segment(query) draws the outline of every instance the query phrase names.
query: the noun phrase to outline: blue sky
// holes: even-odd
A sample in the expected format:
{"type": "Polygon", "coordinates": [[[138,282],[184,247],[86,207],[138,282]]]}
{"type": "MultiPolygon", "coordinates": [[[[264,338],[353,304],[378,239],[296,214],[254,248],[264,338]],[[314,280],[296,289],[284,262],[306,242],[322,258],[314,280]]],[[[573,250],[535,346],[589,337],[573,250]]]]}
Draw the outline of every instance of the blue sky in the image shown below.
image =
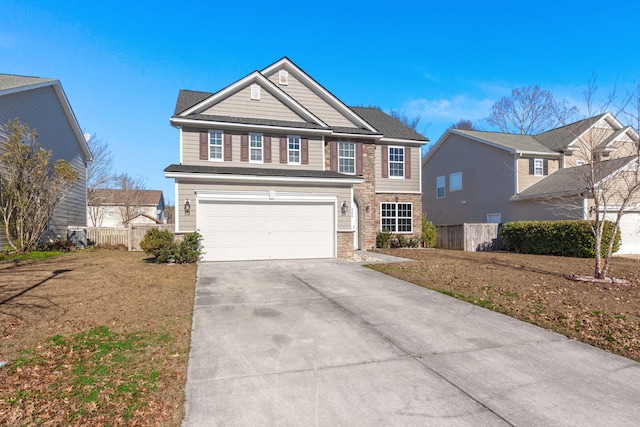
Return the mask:
{"type": "Polygon", "coordinates": [[[262,69],[286,55],[347,105],[377,105],[387,112],[392,108],[422,118],[418,129],[435,143],[449,125],[464,117],[476,123],[488,115],[492,104],[515,87],[537,84],[585,110],[581,91],[594,74],[603,97],[616,83],[618,95],[624,96],[640,83],[639,33],[632,20],[640,14],[640,2],[611,0],[607,2],[583,1],[398,1],[392,2],[350,1],[298,2],[210,1],[171,2],[157,1],[3,1],[0,31],[0,72],[60,79],[83,132],[97,134],[108,143],[115,158],[115,171],[144,179],[148,189],[163,189],[166,200],[175,200],[173,181],[164,178],[163,168],[179,161],[178,131],[169,124],[179,89],[216,92],[253,71],[262,69]]]}

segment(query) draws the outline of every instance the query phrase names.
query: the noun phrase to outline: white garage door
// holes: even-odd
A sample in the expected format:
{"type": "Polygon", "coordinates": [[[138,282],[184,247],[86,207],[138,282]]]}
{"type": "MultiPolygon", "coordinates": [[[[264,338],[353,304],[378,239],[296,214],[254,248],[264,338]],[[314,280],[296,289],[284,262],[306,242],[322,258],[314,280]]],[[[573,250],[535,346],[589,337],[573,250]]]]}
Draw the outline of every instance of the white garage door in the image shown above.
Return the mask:
{"type": "Polygon", "coordinates": [[[319,202],[236,201],[200,200],[198,207],[198,227],[203,237],[202,245],[205,252],[202,260],[211,261],[284,259],[319,258],[333,258],[335,253],[335,241],[336,237],[334,203],[319,202]]]}
{"type": "Polygon", "coordinates": [[[621,238],[621,246],[617,254],[640,254],[640,213],[634,212],[630,212],[622,216],[620,224],[621,238]]]}

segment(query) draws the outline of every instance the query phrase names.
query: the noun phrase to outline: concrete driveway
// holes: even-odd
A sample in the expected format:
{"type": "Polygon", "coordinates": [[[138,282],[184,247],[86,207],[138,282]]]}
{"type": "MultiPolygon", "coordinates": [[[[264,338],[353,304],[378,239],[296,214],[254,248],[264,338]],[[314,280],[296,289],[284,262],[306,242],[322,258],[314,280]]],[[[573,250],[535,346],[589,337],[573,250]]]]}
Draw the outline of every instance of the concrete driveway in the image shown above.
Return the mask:
{"type": "Polygon", "coordinates": [[[636,426],[640,421],[640,364],[493,312],[364,268],[357,264],[338,260],[203,263],[199,266],[186,397],[185,426],[241,425],[402,426],[502,426],[636,426]]]}

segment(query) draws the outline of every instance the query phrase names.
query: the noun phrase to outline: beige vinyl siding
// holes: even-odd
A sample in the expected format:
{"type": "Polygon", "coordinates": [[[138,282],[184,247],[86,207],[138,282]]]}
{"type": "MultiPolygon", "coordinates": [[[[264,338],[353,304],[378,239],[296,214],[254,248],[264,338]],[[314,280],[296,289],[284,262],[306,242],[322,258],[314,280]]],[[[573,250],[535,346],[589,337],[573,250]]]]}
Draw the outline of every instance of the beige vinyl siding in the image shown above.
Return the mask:
{"type": "Polygon", "coordinates": [[[199,134],[200,130],[184,128],[182,132],[182,136],[183,164],[188,165],[217,166],[239,167],[272,168],[278,169],[287,168],[301,170],[323,170],[324,157],[323,148],[323,141],[321,137],[303,136],[309,139],[308,147],[309,147],[308,164],[288,164],[280,163],[280,145],[279,141],[280,137],[286,137],[288,135],[263,133],[263,147],[264,145],[264,136],[271,136],[271,163],[252,163],[240,160],[241,139],[241,135],[237,133],[232,134],[232,161],[220,161],[200,160],[199,155],[199,134]]]}
{"type": "Polygon", "coordinates": [[[195,230],[196,224],[197,207],[196,200],[196,192],[213,191],[218,191],[233,192],[237,191],[250,192],[266,192],[270,191],[295,193],[326,194],[337,195],[337,203],[338,231],[351,231],[351,214],[342,215],[340,208],[342,203],[346,201],[351,210],[351,186],[347,184],[339,186],[322,186],[301,184],[293,185],[288,185],[268,183],[261,184],[225,183],[213,183],[201,180],[194,180],[182,179],[177,181],[177,192],[176,215],[178,218],[180,232],[186,232],[195,230]],[[179,208],[184,206],[184,201],[188,198],[191,203],[191,211],[189,216],[185,216],[183,210],[179,208]]]}
{"type": "Polygon", "coordinates": [[[228,116],[250,118],[305,122],[305,120],[298,115],[268,92],[265,88],[261,88],[260,100],[251,100],[251,88],[248,86],[204,111],[203,114],[228,116]]]}
{"type": "Polygon", "coordinates": [[[422,177],[423,209],[429,219],[437,225],[443,225],[469,223],[485,223],[487,214],[501,213],[503,221],[508,215],[509,199],[514,193],[514,157],[509,152],[472,141],[458,135],[449,135],[446,141],[437,149],[423,169],[422,177]],[[449,174],[462,172],[462,191],[449,192],[449,174]],[[436,180],[437,176],[445,176],[445,197],[438,199],[436,195],[436,180]]]}
{"type": "MultiPolygon", "coordinates": [[[[56,95],[51,85],[39,88],[0,96],[0,125],[19,117],[21,122],[36,130],[38,135],[37,141],[40,146],[52,152],[51,164],[60,158],[68,161],[79,174],[80,181],[65,198],[55,212],[52,224],[53,231],[66,238],[66,225],[77,226],[86,226],[86,160],[79,144],[56,95]]],[[[0,144],[4,142],[6,137],[3,132],[0,136],[0,144]]],[[[4,245],[4,233],[0,233],[0,243],[4,245]]]]}
{"type": "MultiPolygon", "coordinates": [[[[518,159],[518,193],[543,179],[547,176],[547,175],[538,176],[529,174],[529,157],[522,157],[518,159]]],[[[548,162],[548,176],[559,169],[559,160],[555,159],[543,159],[543,157],[530,157],[533,158],[538,158],[549,161],[548,162]]]]}
{"type": "Polygon", "coordinates": [[[278,78],[278,74],[279,70],[277,70],[267,77],[282,90],[288,94],[312,113],[318,117],[324,122],[330,126],[351,127],[357,127],[356,124],[347,118],[319,96],[312,90],[306,86],[291,73],[289,73],[288,80],[288,85],[279,85],[278,78]]]}
{"type": "Polygon", "coordinates": [[[421,147],[410,147],[411,155],[411,178],[407,179],[393,178],[382,178],[382,150],[388,150],[388,145],[376,145],[375,174],[376,186],[375,188],[376,192],[420,192],[420,186],[421,147]]]}

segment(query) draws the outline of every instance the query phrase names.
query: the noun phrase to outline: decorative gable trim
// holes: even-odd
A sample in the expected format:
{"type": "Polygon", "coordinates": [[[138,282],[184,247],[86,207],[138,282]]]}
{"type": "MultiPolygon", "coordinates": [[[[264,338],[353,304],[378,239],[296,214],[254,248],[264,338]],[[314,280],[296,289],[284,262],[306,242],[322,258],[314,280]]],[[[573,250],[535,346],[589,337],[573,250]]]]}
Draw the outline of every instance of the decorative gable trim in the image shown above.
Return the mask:
{"type": "Polygon", "coordinates": [[[268,75],[283,68],[289,73],[306,85],[331,106],[337,110],[351,121],[364,128],[372,132],[378,132],[375,128],[354,112],[341,101],[322,86],[286,57],[283,58],[261,71],[261,75],[268,75]]]}
{"type": "Polygon", "coordinates": [[[309,111],[259,72],[256,71],[252,73],[200,102],[179,114],[178,117],[185,117],[205,110],[232,95],[247,86],[258,85],[263,88],[301,117],[310,122],[328,129],[328,125],[309,111]]]}

